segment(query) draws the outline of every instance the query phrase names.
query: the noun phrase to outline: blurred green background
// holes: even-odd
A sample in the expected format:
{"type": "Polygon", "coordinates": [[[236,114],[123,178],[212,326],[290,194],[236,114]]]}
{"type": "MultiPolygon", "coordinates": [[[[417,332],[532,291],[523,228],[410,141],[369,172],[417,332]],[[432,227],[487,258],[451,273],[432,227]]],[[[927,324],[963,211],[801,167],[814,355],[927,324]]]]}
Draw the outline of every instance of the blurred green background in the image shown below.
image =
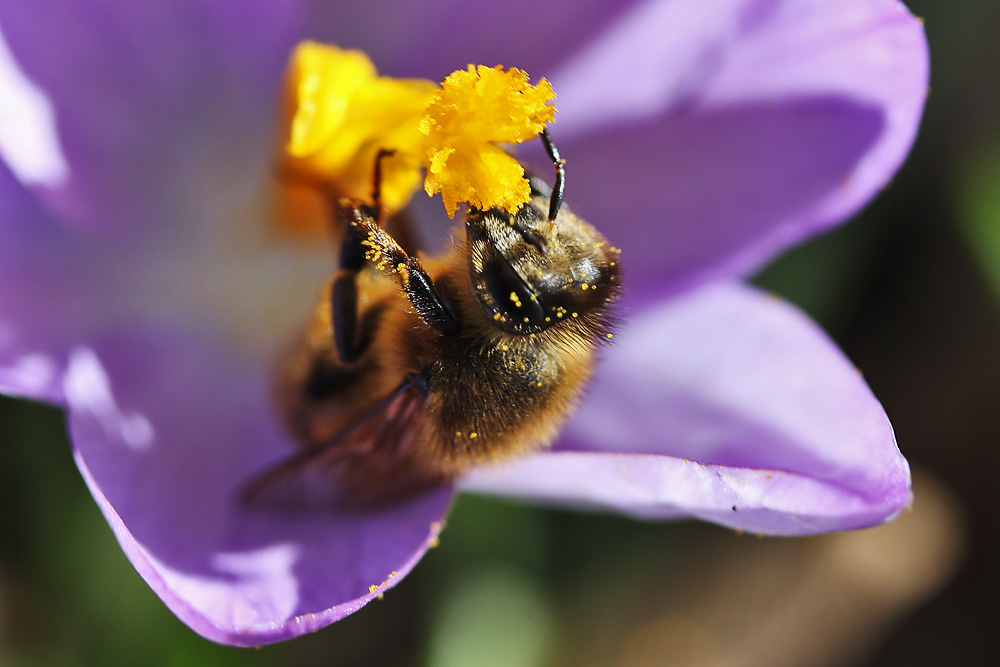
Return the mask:
{"type": "Polygon", "coordinates": [[[608,516],[566,513],[471,497],[460,499],[441,540],[403,584],[359,613],[312,636],[257,650],[228,649],[202,640],[173,617],[129,566],[72,463],[59,412],[43,406],[0,398],[0,528],[0,665],[433,665],[843,665],[999,664],[1000,640],[991,613],[1000,597],[1000,495],[997,491],[1000,419],[1000,16],[996,0],[912,1],[909,6],[925,19],[932,52],[932,92],[917,147],[891,187],[854,222],[785,256],[755,280],[800,305],[826,327],[863,372],[894,422],[899,443],[915,468],[916,507],[895,525],[853,534],[797,540],[762,540],[699,524],[646,524],[608,516]]]}

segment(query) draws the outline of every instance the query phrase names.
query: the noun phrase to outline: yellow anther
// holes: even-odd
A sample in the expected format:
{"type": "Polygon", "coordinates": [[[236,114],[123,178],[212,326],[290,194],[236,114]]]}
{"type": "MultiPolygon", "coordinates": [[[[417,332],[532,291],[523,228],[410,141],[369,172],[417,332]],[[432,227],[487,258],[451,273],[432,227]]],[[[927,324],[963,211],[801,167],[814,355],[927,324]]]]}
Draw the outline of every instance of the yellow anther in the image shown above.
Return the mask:
{"type": "Polygon", "coordinates": [[[502,66],[490,67],[470,65],[467,70],[456,71],[446,78],[421,123],[421,130],[427,137],[427,173],[425,188],[428,194],[441,193],[449,216],[453,216],[459,202],[467,202],[481,209],[497,207],[513,213],[530,199],[530,188],[520,164],[496,145],[502,143],[518,143],[534,138],[554,117],[553,93],[550,84],[543,78],[536,87],[530,84],[526,73],[515,68],[503,70],[502,66]]]}

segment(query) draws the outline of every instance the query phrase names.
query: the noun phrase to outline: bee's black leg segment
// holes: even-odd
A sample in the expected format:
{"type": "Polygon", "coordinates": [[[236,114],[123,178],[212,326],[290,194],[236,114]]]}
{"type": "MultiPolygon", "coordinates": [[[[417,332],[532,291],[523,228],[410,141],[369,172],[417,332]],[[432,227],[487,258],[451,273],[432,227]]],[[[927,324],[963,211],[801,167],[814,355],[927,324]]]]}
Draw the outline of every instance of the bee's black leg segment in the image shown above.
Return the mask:
{"type": "Polygon", "coordinates": [[[381,193],[382,175],[382,162],[384,158],[389,157],[395,154],[395,149],[382,149],[379,150],[375,158],[373,173],[372,195],[373,209],[378,215],[376,216],[380,223],[382,219],[381,193]]]}
{"type": "Polygon", "coordinates": [[[445,335],[453,335],[458,333],[458,323],[446,306],[437,292],[433,282],[416,258],[407,258],[402,283],[403,288],[412,305],[421,316],[425,322],[445,335]]]}
{"type": "Polygon", "coordinates": [[[374,220],[363,211],[357,208],[348,210],[350,224],[358,230],[365,237],[362,243],[366,250],[366,257],[378,270],[395,277],[398,281],[414,308],[427,324],[446,335],[452,335],[458,332],[458,323],[440,296],[432,280],[416,257],[409,256],[394,238],[376,224],[374,220]]]}
{"type": "Polygon", "coordinates": [[[335,346],[341,360],[346,363],[355,361],[361,353],[357,340],[357,271],[348,269],[339,271],[333,281],[330,294],[331,319],[335,346]]]}
{"type": "Polygon", "coordinates": [[[561,207],[563,199],[565,186],[565,161],[561,157],[558,150],[552,142],[546,127],[540,134],[541,139],[545,147],[547,154],[552,161],[556,171],[555,183],[551,194],[548,218],[550,222],[555,220],[561,207]]]}
{"type": "Polygon", "coordinates": [[[363,346],[358,342],[357,274],[364,265],[367,250],[363,243],[368,235],[364,229],[353,223],[358,217],[373,221],[376,225],[381,222],[383,215],[381,196],[383,160],[394,154],[395,150],[381,149],[375,156],[371,197],[373,203],[367,204],[359,200],[346,200],[336,203],[342,218],[348,222],[341,241],[339,263],[340,270],[332,283],[330,295],[331,320],[335,345],[341,360],[348,363],[356,360],[360,355],[363,346]]]}
{"type": "Polygon", "coordinates": [[[365,249],[362,245],[365,235],[355,225],[347,224],[341,244],[339,262],[340,268],[332,283],[330,295],[331,320],[335,345],[341,360],[348,363],[357,359],[361,352],[357,334],[358,315],[357,310],[357,275],[365,260],[365,249]]]}
{"type": "MultiPolygon", "coordinates": [[[[366,235],[363,230],[349,223],[353,219],[353,215],[346,218],[348,223],[344,231],[340,249],[339,266],[341,270],[348,270],[356,272],[364,266],[366,251],[363,245],[366,235]]],[[[358,211],[367,217],[370,211],[364,210],[358,211]]]]}

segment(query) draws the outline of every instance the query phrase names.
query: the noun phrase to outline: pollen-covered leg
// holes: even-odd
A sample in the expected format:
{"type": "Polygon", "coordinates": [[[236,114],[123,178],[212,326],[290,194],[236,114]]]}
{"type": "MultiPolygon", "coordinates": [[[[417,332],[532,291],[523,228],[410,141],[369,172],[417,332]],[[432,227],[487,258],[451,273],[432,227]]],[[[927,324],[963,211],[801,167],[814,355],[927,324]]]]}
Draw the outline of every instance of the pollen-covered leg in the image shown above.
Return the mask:
{"type": "Polygon", "coordinates": [[[414,308],[427,324],[444,334],[451,335],[458,332],[458,323],[439,295],[432,280],[416,257],[409,256],[392,236],[377,224],[373,218],[354,200],[341,200],[342,213],[348,221],[351,228],[357,231],[362,239],[361,244],[365,251],[365,257],[378,270],[392,276],[397,280],[414,308]]]}
{"type": "MultiPolygon", "coordinates": [[[[330,293],[334,342],[341,360],[348,363],[356,361],[364,347],[358,336],[357,275],[364,263],[367,252],[364,246],[365,232],[350,222],[354,217],[345,215],[341,217],[348,222],[341,243],[338,272],[333,281],[330,293]]],[[[393,155],[395,151],[383,149],[377,153],[374,164],[371,197],[372,205],[358,204],[351,209],[362,212],[365,217],[381,220],[383,216],[382,199],[382,163],[384,159],[393,155]]],[[[340,203],[334,203],[334,209],[338,208],[340,203]]]]}

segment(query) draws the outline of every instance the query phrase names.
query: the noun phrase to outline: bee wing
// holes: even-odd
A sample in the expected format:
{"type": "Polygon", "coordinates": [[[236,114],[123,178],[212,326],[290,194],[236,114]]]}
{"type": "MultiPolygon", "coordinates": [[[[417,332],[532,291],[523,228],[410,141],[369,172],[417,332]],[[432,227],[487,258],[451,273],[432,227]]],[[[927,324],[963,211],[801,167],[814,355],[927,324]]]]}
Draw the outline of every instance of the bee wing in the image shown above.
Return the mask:
{"type": "Polygon", "coordinates": [[[241,502],[248,508],[266,510],[336,509],[360,509],[391,500],[409,492],[416,491],[441,480],[440,476],[420,472],[421,467],[413,461],[415,446],[426,404],[427,392],[423,383],[408,378],[396,389],[323,445],[304,450],[264,471],[242,488],[240,495],[241,502]]]}

